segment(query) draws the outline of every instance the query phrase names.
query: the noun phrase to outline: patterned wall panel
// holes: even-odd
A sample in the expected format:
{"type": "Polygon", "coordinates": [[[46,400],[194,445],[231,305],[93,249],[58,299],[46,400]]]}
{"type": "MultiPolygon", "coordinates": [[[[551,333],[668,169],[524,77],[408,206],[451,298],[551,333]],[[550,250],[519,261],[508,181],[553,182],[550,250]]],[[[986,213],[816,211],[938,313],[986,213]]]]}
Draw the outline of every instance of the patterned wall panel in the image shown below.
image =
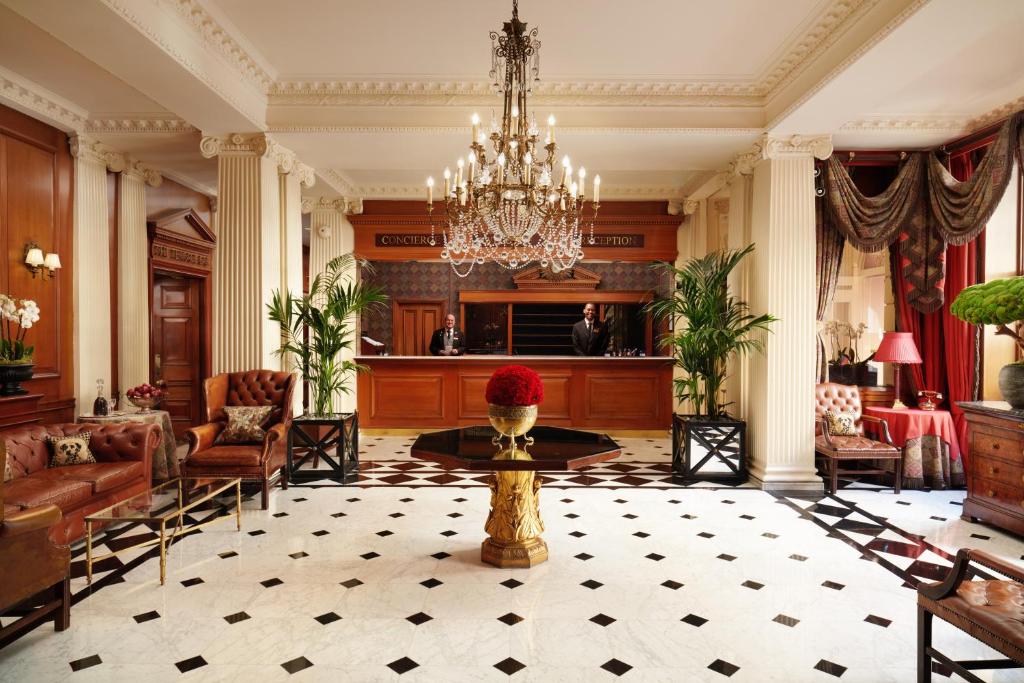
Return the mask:
{"type": "MultiPolygon", "coordinates": [[[[488,263],[475,267],[467,277],[459,278],[447,263],[423,262],[391,262],[377,261],[372,263],[373,273],[364,277],[365,282],[382,287],[390,299],[437,299],[446,301],[446,311],[458,312],[458,292],[465,290],[489,290],[514,289],[511,272],[494,263],[488,263]]],[[[600,290],[653,290],[664,296],[670,289],[671,278],[663,271],[652,267],[650,263],[600,262],[586,262],[585,267],[601,276],[600,290]]],[[[377,315],[365,315],[362,321],[362,333],[385,343],[389,351],[393,348],[391,307],[377,315]]]]}

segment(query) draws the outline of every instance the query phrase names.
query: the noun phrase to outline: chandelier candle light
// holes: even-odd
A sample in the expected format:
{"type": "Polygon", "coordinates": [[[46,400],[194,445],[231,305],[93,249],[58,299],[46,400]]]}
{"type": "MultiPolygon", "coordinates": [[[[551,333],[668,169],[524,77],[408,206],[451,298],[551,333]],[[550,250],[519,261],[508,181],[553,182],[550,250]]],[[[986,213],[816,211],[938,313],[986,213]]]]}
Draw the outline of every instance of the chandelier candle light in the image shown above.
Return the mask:
{"type": "MultiPolygon", "coordinates": [[[[585,207],[587,170],[581,166],[575,173],[568,155],[558,159],[554,116],[549,116],[543,146],[535,115],[528,115],[527,100],[534,82],[539,82],[539,47],[536,28],[528,32],[526,24],[519,21],[517,4],[514,0],[512,20],[505,22],[501,34],[491,31],[492,49],[490,77],[503,98],[501,122],[492,114],[488,135],[481,130],[479,114],[471,115],[471,140],[469,156],[457,159],[454,176],[448,166],[443,173],[444,217],[441,258],[449,262],[457,275],[466,277],[475,265],[491,260],[512,271],[536,261],[556,272],[570,267],[583,257],[581,224],[585,207]],[[556,163],[561,165],[560,180],[556,183],[556,163]]],[[[594,245],[593,225],[600,205],[600,175],[594,176],[588,243],[594,245]]],[[[431,220],[431,246],[435,246],[433,176],[426,181],[428,214],[431,220]]]]}

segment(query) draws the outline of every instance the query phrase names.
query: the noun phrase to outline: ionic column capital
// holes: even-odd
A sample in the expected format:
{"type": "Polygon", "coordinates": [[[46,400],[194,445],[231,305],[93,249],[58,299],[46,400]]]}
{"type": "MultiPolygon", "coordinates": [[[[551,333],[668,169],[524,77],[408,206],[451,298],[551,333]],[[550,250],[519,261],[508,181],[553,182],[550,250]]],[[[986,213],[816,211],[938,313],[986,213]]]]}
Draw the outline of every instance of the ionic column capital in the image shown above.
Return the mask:
{"type": "Polygon", "coordinates": [[[302,186],[309,188],[315,184],[315,173],[313,168],[301,162],[293,151],[282,145],[266,133],[235,133],[227,135],[216,135],[204,136],[200,143],[200,151],[204,157],[211,158],[222,155],[248,155],[266,157],[276,164],[279,172],[283,174],[296,173],[302,186]]]}
{"type": "Polygon", "coordinates": [[[137,178],[152,187],[157,187],[161,185],[163,178],[161,173],[156,169],[133,158],[121,155],[123,156],[123,165],[121,173],[137,178]]]}
{"type": "Polygon", "coordinates": [[[777,159],[798,156],[812,156],[818,159],[826,159],[832,154],[833,148],[831,135],[815,135],[811,136],[795,135],[784,138],[764,135],[760,141],[764,159],[777,159]]]}
{"type": "Polygon", "coordinates": [[[699,208],[700,200],[692,199],[688,199],[683,202],[683,214],[686,216],[693,215],[697,210],[699,208]]]}
{"type": "Polygon", "coordinates": [[[134,158],[113,149],[91,136],[79,134],[73,134],[69,139],[69,145],[72,156],[77,159],[101,164],[110,172],[123,173],[137,178],[153,187],[159,186],[162,182],[162,175],[158,170],[134,158]]]}
{"type": "Polygon", "coordinates": [[[330,199],[321,197],[317,200],[310,198],[304,198],[302,204],[302,211],[305,213],[311,213],[315,211],[328,211],[343,214],[357,214],[362,212],[362,199],[356,200],[343,198],[339,199],[330,199]]]}

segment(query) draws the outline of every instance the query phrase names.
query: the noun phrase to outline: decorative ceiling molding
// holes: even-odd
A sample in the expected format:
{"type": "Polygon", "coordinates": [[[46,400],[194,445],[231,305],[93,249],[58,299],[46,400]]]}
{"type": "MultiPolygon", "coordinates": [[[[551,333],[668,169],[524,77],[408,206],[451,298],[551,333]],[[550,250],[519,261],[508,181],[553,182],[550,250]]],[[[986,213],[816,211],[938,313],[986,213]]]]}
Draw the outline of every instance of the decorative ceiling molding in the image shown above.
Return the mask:
{"type": "Polygon", "coordinates": [[[10,104],[15,108],[53,123],[66,132],[73,131],[81,132],[86,129],[88,114],[86,110],[30,80],[0,66],[0,101],[10,104]]]}
{"type": "Polygon", "coordinates": [[[218,191],[216,184],[211,186],[196,180],[190,176],[186,176],[176,172],[165,169],[162,169],[162,176],[177,183],[205,195],[210,199],[211,205],[211,212],[216,212],[216,203],[218,191]]]}
{"type": "Polygon", "coordinates": [[[97,116],[89,120],[86,129],[88,133],[122,134],[161,133],[167,134],[196,133],[201,131],[186,121],[171,114],[161,114],[149,115],[129,114],[127,115],[113,115],[97,116]]]}
{"type": "MultiPolygon", "coordinates": [[[[491,82],[486,80],[366,80],[341,78],[337,80],[281,80],[271,86],[268,101],[271,106],[406,106],[473,105],[493,103],[495,94],[491,82]]],[[[559,106],[715,106],[757,107],[763,104],[764,92],[754,82],[720,81],[543,81],[533,87],[531,101],[536,105],[559,106]]]]}
{"type": "MultiPolygon", "coordinates": [[[[889,35],[926,4],[930,0],[914,0],[880,30],[876,32],[854,50],[811,87],[806,90],[765,126],[767,130],[773,128],[778,122],[783,120],[820,91],[824,87],[866,54],[870,50],[889,35]]],[[[799,70],[792,70],[793,76],[804,67],[800,66],[799,70]]],[[[766,99],[770,99],[774,92],[766,99]]],[[[784,84],[780,83],[779,88],[784,84]]]]}
{"type": "Polygon", "coordinates": [[[72,134],[69,138],[70,151],[73,157],[82,161],[94,162],[103,165],[107,170],[117,173],[123,173],[133,176],[154,187],[159,186],[162,182],[162,175],[158,170],[134,158],[117,151],[88,134],[72,134]]]}
{"type": "Polygon", "coordinates": [[[970,121],[967,126],[970,132],[983,128],[1007,118],[1018,111],[1024,109],[1024,95],[1014,100],[992,110],[970,121]]]}
{"type": "Polygon", "coordinates": [[[293,151],[279,143],[266,133],[237,133],[229,135],[205,136],[200,140],[200,151],[204,157],[211,158],[222,155],[241,155],[264,156],[275,162],[279,172],[285,174],[296,173],[302,185],[307,188],[312,187],[316,179],[313,168],[300,162],[293,151]]]}
{"type": "MultiPolygon", "coordinates": [[[[344,193],[325,178],[325,182],[347,198],[355,197],[372,200],[391,199],[416,199],[425,198],[425,186],[420,184],[384,184],[353,186],[349,185],[344,193]]],[[[684,188],[679,186],[664,186],[660,185],[638,186],[603,184],[601,190],[602,199],[643,199],[660,200],[681,199],[684,195],[684,188]]],[[[338,172],[332,170],[327,175],[338,172]]]]}
{"type": "Polygon", "coordinates": [[[839,130],[844,131],[871,132],[888,133],[913,131],[926,132],[940,132],[957,133],[965,130],[970,126],[970,121],[967,117],[923,116],[870,116],[845,123],[839,130]]]}
{"type": "Polygon", "coordinates": [[[337,192],[344,197],[353,197],[358,195],[357,191],[353,182],[339,170],[335,169],[330,169],[320,175],[328,185],[337,192]]]}
{"type": "MultiPolygon", "coordinates": [[[[592,126],[582,127],[562,126],[558,128],[558,134],[605,136],[620,137],[626,135],[648,136],[655,135],[671,136],[690,135],[730,137],[728,136],[755,136],[763,133],[763,128],[636,127],[600,127],[592,126]]],[[[433,136],[456,135],[466,135],[468,126],[321,126],[296,125],[273,125],[268,127],[268,133],[331,134],[408,134],[433,136]]]]}
{"type": "MultiPolygon", "coordinates": [[[[154,17],[149,13],[144,12],[140,15],[139,10],[147,7],[138,2],[134,3],[130,0],[99,0],[134,27],[191,73],[198,80],[254,123],[263,124],[265,117],[265,106],[258,111],[253,109],[228,92],[203,68],[190,56],[166,39],[163,33],[154,28],[150,23],[154,17]]],[[[257,88],[265,101],[266,89],[257,88]]],[[[244,79],[244,71],[239,73],[244,79]]],[[[213,47],[203,41],[209,47],[213,47]]]]}
{"type": "Polygon", "coordinates": [[[834,0],[830,6],[826,7],[806,32],[801,35],[787,53],[769,69],[759,82],[759,87],[764,94],[770,96],[793,80],[806,66],[817,59],[843,35],[847,29],[872,7],[878,4],[882,0],[834,0]]]}
{"type": "Polygon", "coordinates": [[[198,0],[171,0],[170,4],[182,17],[186,19],[198,35],[202,42],[225,58],[245,79],[264,93],[268,92],[275,79],[274,74],[259,60],[253,57],[210,13],[198,0]]]}

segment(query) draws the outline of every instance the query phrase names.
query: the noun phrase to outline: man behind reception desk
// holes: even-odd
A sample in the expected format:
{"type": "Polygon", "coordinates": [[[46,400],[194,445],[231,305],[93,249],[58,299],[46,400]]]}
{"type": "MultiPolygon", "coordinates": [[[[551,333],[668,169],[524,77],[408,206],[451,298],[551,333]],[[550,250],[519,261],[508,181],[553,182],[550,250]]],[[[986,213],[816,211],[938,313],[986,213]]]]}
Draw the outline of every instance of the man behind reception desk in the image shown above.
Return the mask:
{"type": "Polygon", "coordinates": [[[596,310],[593,304],[587,303],[583,308],[584,319],[576,323],[572,330],[572,340],[575,353],[579,356],[603,356],[609,343],[607,326],[595,319],[596,310]]]}
{"type": "Polygon", "coordinates": [[[437,330],[433,333],[429,347],[431,354],[435,356],[454,356],[464,354],[465,350],[463,335],[455,326],[455,316],[452,314],[447,314],[445,321],[445,326],[437,330]]]}

